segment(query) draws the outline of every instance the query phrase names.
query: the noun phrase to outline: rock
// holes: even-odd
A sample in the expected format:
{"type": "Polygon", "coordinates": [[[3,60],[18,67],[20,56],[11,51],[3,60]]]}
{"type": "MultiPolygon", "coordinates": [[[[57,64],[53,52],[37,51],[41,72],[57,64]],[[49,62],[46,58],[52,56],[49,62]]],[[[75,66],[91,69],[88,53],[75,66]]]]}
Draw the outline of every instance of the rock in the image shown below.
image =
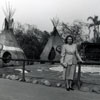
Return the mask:
{"type": "Polygon", "coordinates": [[[100,94],[100,89],[97,87],[93,87],[91,90],[91,92],[94,92],[100,94]]]}
{"type": "Polygon", "coordinates": [[[49,86],[51,86],[51,84],[48,80],[44,80],[43,84],[44,82],[44,85],[49,86]]]}
{"type": "Polygon", "coordinates": [[[22,81],[22,78],[17,79],[20,81],[22,81]]]}
{"type": "Polygon", "coordinates": [[[57,87],[61,87],[61,83],[57,83],[56,85],[57,87]]]}
{"type": "Polygon", "coordinates": [[[19,80],[19,76],[15,76],[17,77],[14,79],[19,80]]]}
{"type": "MultiPolygon", "coordinates": [[[[15,71],[17,71],[21,73],[23,73],[23,70],[24,69],[15,69],[15,71]]],[[[28,72],[26,69],[24,72],[25,73],[27,74],[28,72]]]]}
{"type": "Polygon", "coordinates": [[[10,79],[10,75],[8,75],[7,74],[6,79],[10,79]]]}
{"type": "Polygon", "coordinates": [[[89,92],[89,88],[87,87],[81,87],[80,90],[84,92],[89,92]]]}
{"type": "Polygon", "coordinates": [[[41,69],[37,69],[38,72],[42,72],[44,70],[41,69]]]}
{"type": "Polygon", "coordinates": [[[44,84],[44,81],[46,80],[42,79],[41,80],[41,84],[44,84]]]}
{"type": "Polygon", "coordinates": [[[14,80],[18,80],[19,78],[19,77],[15,75],[12,75],[8,76],[9,79],[14,80]]]}
{"type": "Polygon", "coordinates": [[[6,74],[2,74],[2,78],[6,78],[6,74]]]}
{"type": "Polygon", "coordinates": [[[38,80],[33,80],[32,83],[34,84],[38,84],[38,80]]]}
{"type": "Polygon", "coordinates": [[[29,78],[25,78],[25,80],[27,83],[31,83],[31,79],[29,78]]]}

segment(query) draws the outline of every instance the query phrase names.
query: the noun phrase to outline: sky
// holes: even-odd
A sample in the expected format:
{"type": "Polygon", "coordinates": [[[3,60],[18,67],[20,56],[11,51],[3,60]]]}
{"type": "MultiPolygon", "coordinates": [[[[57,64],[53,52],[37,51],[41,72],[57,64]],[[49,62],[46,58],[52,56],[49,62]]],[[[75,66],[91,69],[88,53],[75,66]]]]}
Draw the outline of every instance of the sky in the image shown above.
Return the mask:
{"type": "Polygon", "coordinates": [[[100,0],[0,0],[0,29],[1,31],[4,20],[5,16],[2,9],[5,8],[5,4],[9,2],[13,6],[11,7],[16,9],[16,11],[13,17],[15,21],[16,22],[14,23],[19,22],[23,24],[27,24],[26,23],[35,25],[38,28],[43,31],[46,30],[51,33],[53,26],[51,22],[51,19],[54,17],[58,17],[61,22],[63,21],[63,22],[67,23],[71,23],[75,20],[80,20],[86,22],[87,22],[87,18],[90,16],[92,16],[96,15],[100,16],[100,0]]]}

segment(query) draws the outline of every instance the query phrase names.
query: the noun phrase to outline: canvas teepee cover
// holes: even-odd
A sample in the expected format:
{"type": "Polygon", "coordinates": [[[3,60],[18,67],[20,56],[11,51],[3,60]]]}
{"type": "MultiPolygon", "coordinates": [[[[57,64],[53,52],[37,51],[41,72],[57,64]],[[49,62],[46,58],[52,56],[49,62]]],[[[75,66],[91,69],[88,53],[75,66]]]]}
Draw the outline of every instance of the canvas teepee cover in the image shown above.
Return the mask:
{"type": "MultiPolygon", "coordinates": [[[[3,47],[2,52],[1,50],[1,55],[0,56],[4,58],[8,58],[9,60],[9,58],[14,59],[24,59],[25,57],[23,50],[22,50],[18,44],[16,39],[15,39],[13,27],[13,17],[12,19],[13,12],[10,8],[10,6],[8,10],[7,8],[7,12],[5,12],[6,15],[4,23],[4,28],[0,35],[0,43],[3,47]]],[[[19,61],[4,60],[2,60],[3,64],[6,65],[20,65],[23,63],[19,61]]]]}
{"type": "Polygon", "coordinates": [[[63,41],[58,32],[56,27],[54,26],[53,32],[52,33],[43,51],[40,57],[41,60],[48,60],[59,61],[61,57],[60,55],[61,51],[61,46],[63,43],[63,41]]]}
{"type": "MultiPolygon", "coordinates": [[[[4,30],[0,35],[0,44],[4,45],[3,46],[3,50],[1,52],[1,57],[5,58],[20,59],[24,59],[25,57],[23,50],[21,49],[16,40],[12,31],[8,30],[4,30]]],[[[11,65],[20,65],[23,63],[18,61],[14,61],[6,60],[8,61],[3,61],[4,64],[11,65]]]]}

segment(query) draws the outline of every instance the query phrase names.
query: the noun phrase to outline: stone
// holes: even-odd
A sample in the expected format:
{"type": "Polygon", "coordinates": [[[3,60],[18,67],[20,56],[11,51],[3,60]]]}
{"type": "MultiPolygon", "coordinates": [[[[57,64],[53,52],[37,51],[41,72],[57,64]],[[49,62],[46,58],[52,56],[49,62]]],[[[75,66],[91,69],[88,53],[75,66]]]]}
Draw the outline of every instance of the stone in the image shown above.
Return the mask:
{"type": "Polygon", "coordinates": [[[56,85],[57,87],[61,87],[61,83],[57,83],[56,85]]]}
{"type": "Polygon", "coordinates": [[[6,78],[6,74],[2,74],[2,78],[6,78]]]}
{"type": "Polygon", "coordinates": [[[16,75],[15,79],[18,80],[19,80],[19,76],[16,75]]]}
{"type": "Polygon", "coordinates": [[[31,79],[29,78],[25,78],[25,80],[27,83],[31,83],[31,79]]]}
{"type": "Polygon", "coordinates": [[[7,74],[6,79],[10,79],[10,75],[8,75],[7,74]]]}
{"type": "Polygon", "coordinates": [[[91,92],[94,92],[100,94],[100,88],[96,87],[93,87],[91,90],[91,92]]]}
{"type": "Polygon", "coordinates": [[[43,79],[41,79],[41,83],[43,84],[45,80],[43,79]]]}
{"type": "Polygon", "coordinates": [[[38,72],[42,72],[44,70],[41,69],[37,69],[38,72]]]}
{"type": "Polygon", "coordinates": [[[51,86],[51,84],[48,80],[44,80],[43,84],[44,82],[44,85],[49,86],[51,86]]]}
{"type": "Polygon", "coordinates": [[[9,79],[14,80],[18,80],[19,78],[19,77],[15,75],[11,75],[10,74],[9,79]]]}
{"type": "Polygon", "coordinates": [[[89,88],[87,87],[81,87],[80,90],[84,92],[89,92],[89,88]]]}
{"type": "Polygon", "coordinates": [[[38,80],[33,80],[32,83],[34,84],[38,84],[38,80]]]}
{"type": "Polygon", "coordinates": [[[22,78],[19,78],[18,81],[22,81],[22,78]]]}

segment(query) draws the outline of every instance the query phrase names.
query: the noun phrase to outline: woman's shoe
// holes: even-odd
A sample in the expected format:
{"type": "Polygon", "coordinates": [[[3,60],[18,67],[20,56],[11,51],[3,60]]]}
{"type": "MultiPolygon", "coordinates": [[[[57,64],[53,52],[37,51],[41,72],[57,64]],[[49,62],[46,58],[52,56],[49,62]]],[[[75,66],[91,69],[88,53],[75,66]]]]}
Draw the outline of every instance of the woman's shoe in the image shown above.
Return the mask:
{"type": "Polygon", "coordinates": [[[70,91],[70,88],[66,88],[67,91],[70,91]]]}
{"type": "Polygon", "coordinates": [[[67,91],[70,91],[70,88],[67,87],[67,84],[65,84],[65,87],[67,91]]]}
{"type": "Polygon", "coordinates": [[[68,89],[73,90],[74,90],[72,87],[68,89]]]}

